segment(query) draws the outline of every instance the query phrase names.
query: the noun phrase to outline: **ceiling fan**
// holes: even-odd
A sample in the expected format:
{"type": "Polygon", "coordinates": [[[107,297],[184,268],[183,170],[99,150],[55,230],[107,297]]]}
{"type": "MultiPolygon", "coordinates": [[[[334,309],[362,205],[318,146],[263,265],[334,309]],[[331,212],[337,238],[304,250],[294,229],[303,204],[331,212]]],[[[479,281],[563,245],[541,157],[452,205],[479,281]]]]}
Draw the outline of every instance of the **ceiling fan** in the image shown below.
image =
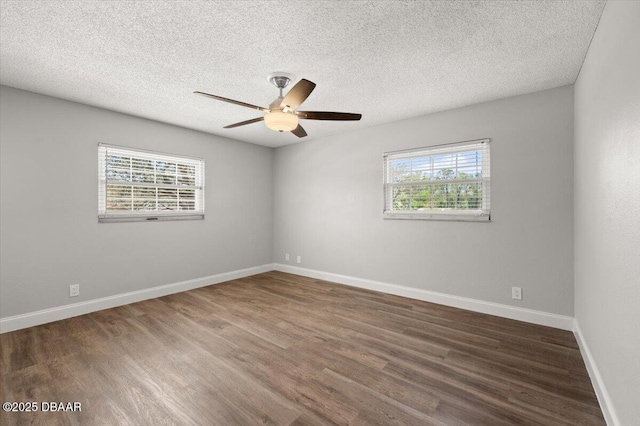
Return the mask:
{"type": "Polygon", "coordinates": [[[287,95],[283,97],[283,90],[291,80],[291,76],[284,73],[276,73],[269,75],[269,79],[279,90],[281,94],[266,108],[198,91],[193,92],[195,94],[265,112],[264,116],[225,126],[224,128],[232,128],[263,121],[268,128],[280,132],[289,131],[300,138],[308,135],[299,123],[299,119],[316,120],[349,121],[356,121],[361,119],[361,114],[321,111],[300,111],[296,110],[308,97],[314,89],[316,84],[303,78],[291,88],[287,95]]]}

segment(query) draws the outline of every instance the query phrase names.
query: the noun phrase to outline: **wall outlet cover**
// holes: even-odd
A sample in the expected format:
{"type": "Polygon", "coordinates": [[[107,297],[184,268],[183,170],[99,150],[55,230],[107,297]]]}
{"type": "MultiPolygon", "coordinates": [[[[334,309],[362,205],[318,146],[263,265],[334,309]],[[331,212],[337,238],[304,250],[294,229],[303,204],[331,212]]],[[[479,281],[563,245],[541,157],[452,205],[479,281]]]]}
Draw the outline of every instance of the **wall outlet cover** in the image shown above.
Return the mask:
{"type": "Polygon", "coordinates": [[[79,284],[73,284],[69,286],[69,297],[75,297],[79,296],[79,284]]]}
{"type": "Polygon", "coordinates": [[[521,300],[522,300],[522,288],[520,287],[512,287],[512,299],[521,300]]]}

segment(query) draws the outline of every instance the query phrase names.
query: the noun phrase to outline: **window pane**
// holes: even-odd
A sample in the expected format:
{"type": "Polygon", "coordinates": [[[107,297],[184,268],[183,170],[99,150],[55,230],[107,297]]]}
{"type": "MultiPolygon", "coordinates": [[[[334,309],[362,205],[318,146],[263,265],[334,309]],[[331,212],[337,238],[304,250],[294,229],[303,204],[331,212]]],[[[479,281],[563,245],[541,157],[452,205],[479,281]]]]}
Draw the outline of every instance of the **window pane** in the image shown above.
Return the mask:
{"type": "Polygon", "coordinates": [[[131,208],[131,199],[129,198],[126,199],[122,198],[110,198],[107,203],[107,209],[114,211],[129,211],[131,208]]]}
{"type": "Polygon", "coordinates": [[[196,191],[192,189],[181,189],[177,192],[179,193],[179,198],[182,200],[188,199],[189,200],[195,200],[195,197],[196,191]]]}
{"type": "Polygon", "coordinates": [[[413,158],[411,163],[412,167],[412,181],[422,181],[431,179],[432,163],[432,157],[419,157],[413,158]]]}
{"type": "Polygon", "coordinates": [[[410,179],[411,175],[411,171],[410,160],[406,160],[395,160],[390,162],[390,171],[389,169],[390,177],[390,181],[396,183],[402,182],[410,179]]]}
{"type": "Polygon", "coordinates": [[[399,186],[393,188],[392,193],[392,201],[394,210],[410,210],[411,191],[411,187],[405,186],[399,186]]]}
{"type": "Polygon", "coordinates": [[[142,198],[151,199],[155,200],[156,196],[156,188],[154,187],[134,187],[133,190],[134,198],[138,198],[138,199],[142,198]]]}
{"type": "Polygon", "coordinates": [[[131,180],[131,174],[129,170],[118,169],[108,168],[106,174],[106,176],[109,181],[113,181],[130,182],[131,180]]]}
{"type": "Polygon", "coordinates": [[[176,183],[176,176],[174,175],[170,175],[158,174],[156,177],[156,183],[158,184],[162,184],[175,185],[176,183]]]}
{"type": "Polygon", "coordinates": [[[180,199],[179,206],[179,210],[194,211],[195,209],[195,201],[192,201],[180,199]]]}
{"type": "Polygon", "coordinates": [[[175,175],[176,171],[176,163],[165,162],[163,161],[157,161],[156,164],[156,172],[159,174],[168,174],[175,175]]]}
{"type": "Polygon", "coordinates": [[[156,203],[155,199],[151,200],[152,199],[134,199],[133,202],[133,210],[136,211],[156,211],[156,203]]]}
{"type": "Polygon", "coordinates": [[[155,162],[154,160],[137,158],[132,158],[132,169],[140,171],[143,171],[152,174],[154,173],[155,162]]]}
{"type": "Polygon", "coordinates": [[[132,180],[133,182],[142,183],[154,183],[155,178],[153,172],[149,173],[145,172],[134,171],[132,175],[132,180]]]}
{"type": "Polygon", "coordinates": [[[412,194],[411,209],[419,211],[431,208],[432,190],[431,186],[415,187],[412,194]]]}
{"type": "Polygon", "coordinates": [[[176,189],[162,188],[158,188],[157,191],[159,200],[160,199],[177,199],[178,190],[176,189]]]}
{"type": "Polygon", "coordinates": [[[435,170],[450,169],[455,167],[455,155],[449,154],[444,155],[438,155],[433,157],[434,167],[435,170]]]}
{"type": "Polygon", "coordinates": [[[437,171],[434,178],[436,180],[448,180],[455,179],[456,177],[455,170],[450,168],[444,168],[437,171]]]}
{"type": "Polygon", "coordinates": [[[169,211],[178,210],[178,205],[177,200],[160,200],[159,198],[158,203],[158,210],[161,211],[169,211]]]}
{"type": "Polygon", "coordinates": [[[179,175],[178,178],[178,185],[184,185],[191,186],[195,186],[195,177],[193,176],[183,176],[179,175]]]}
{"type": "Polygon", "coordinates": [[[179,164],[177,165],[178,169],[178,173],[180,174],[191,175],[195,175],[196,170],[195,167],[196,166],[183,164],[179,164]]]}
{"type": "Polygon", "coordinates": [[[115,198],[122,197],[127,198],[131,198],[132,188],[131,186],[115,185],[107,185],[107,196],[111,198],[111,197],[115,198]]]}
{"type": "Polygon", "coordinates": [[[112,168],[129,169],[131,161],[131,157],[126,156],[114,155],[108,155],[106,161],[108,168],[112,168]]]}

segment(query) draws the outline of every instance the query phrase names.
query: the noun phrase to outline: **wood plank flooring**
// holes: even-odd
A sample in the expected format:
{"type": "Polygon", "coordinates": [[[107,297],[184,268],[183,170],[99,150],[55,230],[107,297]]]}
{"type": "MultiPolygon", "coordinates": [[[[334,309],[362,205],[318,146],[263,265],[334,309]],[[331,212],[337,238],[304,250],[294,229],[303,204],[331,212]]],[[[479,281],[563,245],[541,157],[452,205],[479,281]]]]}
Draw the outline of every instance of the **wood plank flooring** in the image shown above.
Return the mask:
{"type": "Polygon", "coordinates": [[[59,425],[243,425],[266,424],[291,425],[601,425],[605,424],[573,334],[568,332],[277,272],[272,272],[0,335],[1,401],[32,401],[81,402],[81,412],[0,413],[1,425],[33,424],[59,425]]]}

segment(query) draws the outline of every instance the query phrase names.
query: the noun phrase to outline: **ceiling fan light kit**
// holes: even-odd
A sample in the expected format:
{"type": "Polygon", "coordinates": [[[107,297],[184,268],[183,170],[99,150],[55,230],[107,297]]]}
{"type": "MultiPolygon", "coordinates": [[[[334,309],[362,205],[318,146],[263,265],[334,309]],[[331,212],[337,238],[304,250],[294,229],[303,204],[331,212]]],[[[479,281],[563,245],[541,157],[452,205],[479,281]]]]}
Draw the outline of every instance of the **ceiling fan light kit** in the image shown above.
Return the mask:
{"type": "Polygon", "coordinates": [[[290,112],[284,112],[281,110],[272,110],[265,114],[264,120],[265,124],[268,128],[272,130],[281,132],[286,131],[291,131],[295,129],[298,125],[298,117],[294,113],[290,112]]]}
{"type": "Polygon", "coordinates": [[[284,97],[282,92],[292,79],[291,75],[280,72],[269,74],[268,80],[279,89],[279,96],[266,108],[198,91],[193,92],[195,94],[261,111],[265,113],[264,117],[260,117],[229,125],[223,128],[233,128],[261,121],[265,122],[266,127],[272,130],[281,132],[288,131],[300,138],[308,135],[299,123],[299,119],[343,121],[355,121],[360,120],[361,114],[334,112],[306,111],[295,111],[304,102],[315,88],[315,83],[302,78],[284,97]]]}

